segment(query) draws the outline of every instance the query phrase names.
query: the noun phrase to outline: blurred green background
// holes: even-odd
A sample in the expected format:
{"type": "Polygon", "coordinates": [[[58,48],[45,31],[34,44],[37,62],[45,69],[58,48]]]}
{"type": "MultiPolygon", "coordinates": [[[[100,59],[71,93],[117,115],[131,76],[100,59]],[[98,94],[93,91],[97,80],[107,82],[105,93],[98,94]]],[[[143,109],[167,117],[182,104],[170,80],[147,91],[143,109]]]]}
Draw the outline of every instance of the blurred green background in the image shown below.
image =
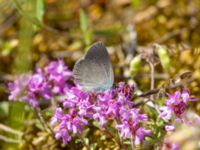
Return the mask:
{"type": "MultiPolygon", "coordinates": [[[[137,71],[137,76],[127,73],[127,69],[130,63],[128,56],[132,58],[143,48],[149,50],[155,43],[163,45],[169,48],[167,52],[170,57],[171,66],[172,70],[164,70],[158,65],[156,74],[158,78],[156,81],[157,86],[161,85],[160,80],[167,79],[185,70],[192,71],[194,79],[190,84],[191,92],[199,97],[200,79],[200,60],[199,56],[200,52],[200,0],[179,0],[175,1],[171,0],[69,0],[0,0],[0,122],[21,131],[34,130],[25,125],[27,118],[32,118],[33,115],[28,107],[21,103],[16,102],[8,103],[8,91],[6,86],[9,81],[13,81],[19,74],[32,71],[37,66],[42,67],[51,60],[58,59],[64,59],[71,70],[75,61],[82,56],[89,46],[94,42],[99,41],[103,41],[109,50],[115,70],[115,74],[116,82],[120,80],[125,80],[129,81],[133,79],[140,87],[140,89],[144,91],[149,89],[149,68],[147,64],[137,71]]],[[[0,149],[17,149],[18,144],[11,144],[0,139],[0,149]]],[[[197,102],[194,106],[190,106],[194,111],[200,113],[200,106],[197,102]]],[[[6,133],[0,130],[1,134],[18,140],[18,136],[6,133]]]]}

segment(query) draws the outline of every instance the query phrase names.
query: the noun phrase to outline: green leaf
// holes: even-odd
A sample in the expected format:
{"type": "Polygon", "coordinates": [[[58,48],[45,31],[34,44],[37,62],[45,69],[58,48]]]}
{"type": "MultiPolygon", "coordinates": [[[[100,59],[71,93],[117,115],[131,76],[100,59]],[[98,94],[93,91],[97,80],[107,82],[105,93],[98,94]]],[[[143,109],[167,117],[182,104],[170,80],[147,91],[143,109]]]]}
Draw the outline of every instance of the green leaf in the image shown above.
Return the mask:
{"type": "Polygon", "coordinates": [[[137,56],[133,58],[130,64],[130,71],[132,76],[134,76],[139,72],[141,65],[141,58],[138,56],[137,56]]]}
{"type": "Polygon", "coordinates": [[[9,103],[5,101],[4,101],[0,103],[0,119],[5,118],[7,115],[8,117],[9,109],[9,103]]]}
{"type": "Polygon", "coordinates": [[[92,36],[93,38],[93,33],[91,29],[89,27],[88,15],[86,11],[82,9],[80,11],[80,28],[82,32],[83,39],[86,46],[86,47],[90,45],[91,44],[92,36]]]}
{"type": "Polygon", "coordinates": [[[157,50],[161,63],[161,64],[165,71],[170,71],[171,66],[171,62],[168,52],[167,54],[167,49],[159,45],[157,45],[157,50]]]}
{"type": "Polygon", "coordinates": [[[132,7],[134,8],[138,8],[140,5],[142,1],[140,0],[132,0],[131,3],[132,7]]]}
{"type": "Polygon", "coordinates": [[[36,18],[40,21],[42,21],[44,13],[44,0],[36,0],[36,18]]]}
{"type": "Polygon", "coordinates": [[[82,31],[82,32],[86,32],[86,31],[88,27],[88,16],[85,10],[81,9],[80,12],[80,27],[82,31]]]}

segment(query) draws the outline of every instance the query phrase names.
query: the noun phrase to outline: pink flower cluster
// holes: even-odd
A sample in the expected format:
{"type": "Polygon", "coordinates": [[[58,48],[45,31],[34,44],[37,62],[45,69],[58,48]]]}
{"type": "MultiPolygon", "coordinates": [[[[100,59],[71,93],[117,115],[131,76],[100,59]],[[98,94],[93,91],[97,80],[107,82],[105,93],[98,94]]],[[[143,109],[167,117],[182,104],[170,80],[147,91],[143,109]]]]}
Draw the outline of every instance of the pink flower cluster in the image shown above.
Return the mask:
{"type": "Polygon", "coordinates": [[[9,100],[16,100],[23,101],[27,103],[33,107],[38,107],[39,105],[40,100],[51,100],[53,96],[63,94],[65,90],[70,88],[71,86],[67,81],[72,79],[72,72],[65,65],[63,61],[59,60],[60,61],[54,61],[52,62],[42,70],[39,68],[36,69],[36,73],[35,73],[31,75],[23,75],[13,82],[8,84],[9,89],[10,91],[9,100]]]}
{"type": "MultiPolygon", "coordinates": [[[[166,123],[169,123],[170,121],[170,119],[175,118],[177,120],[181,121],[183,115],[186,110],[187,105],[189,101],[196,101],[196,98],[190,96],[189,92],[187,90],[183,90],[181,91],[177,91],[173,94],[168,94],[169,99],[165,100],[165,106],[160,107],[160,112],[159,117],[163,119],[166,123]]],[[[169,125],[164,126],[166,127],[164,128],[168,131],[174,130],[175,128],[174,126],[169,124],[169,125]]]]}
{"type": "Polygon", "coordinates": [[[10,94],[9,99],[12,100],[18,100],[23,101],[27,103],[33,107],[39,107],[42,100],[52,100],[56,95],[59,105],[52,118],[51,123],[54,128],[56,138],[62,140],[65,144],[69,142],[73,135],[81,134],[83,130],[88,124],[89,120],[95,121],[99,123],[100,128],[105,126],[109,121],[113,121],[115,124],[114,128],[119,131],[119,136],[126,138],[134,139],[137,146],[143,141],[145,137],[151,135],[151,131],[146,129],[142,126],[148,119],[146,114],[141,114],[139,109],[133,108],[133,103],[131,100],[133,92],[133,87],[128,85],[121,81],[117,86],[118,87],[99,93],[85,92],[81,90],[79,86],[74,83],[72,76],[72,72],[65,66],[63,61],[53,61],[47,66],[43,69],[38,68],[34,74],[30,75],[24,75],[20,77],[12,83],[9,83],[10,94]]]}
{"type": "Polygon", "coordinates": [[[65,98],[61,100],[63,105],[63,108],[58,108],[52,119],[52,125],[55,125],[56,139],[62,139],[64,143],[70,142],[72,134],[79,134],[83,131],[83,127],[88,124],[87,120],[91,120],[99,122],[100,127],[106,126],[108,121],[112,121],[116,122],[115,127],[119,132],[121,137],[130,138],[134,138],[136,146],[138,145],[143,141],[145,137],[151,135],[151,131],[144,128],[140,125],[148,119],[146,114],[140,114],[139,109],[134,109],[131,99],[133,92],[133,87],[129,86],[122,82],[120,82],[116,88],[100,93],[87,93],[80,90],[79,88],[75,87],[72,88],[65,93],[65,98]]]}
{"type": "MultiPolygon", "coordinates": [[[[10,91],[9,100],[19,100],[28,103],[32,108],[39,107],[41,102],[45,100],[49,102],[56,99],[58,106],[54,114],[51,119],[51,124],[54,129],[56,139],[62,140],[66,144],[71,140],[74,135],[80,135],[89,124],[91,121],[99,123],[99,128],[106,127],[112,121],[114,129],[118,132],[121,139],[129,139],[133,140],[135,145],[141,144],[145,139],[145,137],[152,135],[152,131],[145,128],[146,123],[148,119],[147,115],[140,113],[140,109],[134,107],[132,100],[134,89],[132,86],[128,85],[123,82],[119,82],[116,87],[103,92],[86,92],[82,90],[73,79],[72,73],[64,63],[64,62],[60,60],[58,61],[53,61],[43,69],[37,68],[35,74],[23,75],[13,82],[8,85],[10,91]]],[[[159,116],[166,123],[165,128],[168,132],[174,130],[175,128],[172,124],[174,119],[181,121],[189,101],[195,101],[196,99],[190,96],[189,92],[186,90],[180,90],[182,91],[177,91],[173,94],[168,94],[168,99],[164,101],[165,106],[160,107],[159,116]]],[[[177,145],[169,145],[174,149],[178,149],[177,145]]]]}

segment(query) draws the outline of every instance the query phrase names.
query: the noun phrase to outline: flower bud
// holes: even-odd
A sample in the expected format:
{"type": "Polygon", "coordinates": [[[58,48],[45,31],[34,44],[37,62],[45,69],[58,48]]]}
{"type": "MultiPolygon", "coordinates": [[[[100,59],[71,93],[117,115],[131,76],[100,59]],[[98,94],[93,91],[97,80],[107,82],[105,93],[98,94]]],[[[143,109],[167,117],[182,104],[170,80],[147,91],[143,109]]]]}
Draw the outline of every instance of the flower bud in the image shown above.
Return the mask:
{"type": "Polygon", "coordinates": [[[130,64],[130,71],[132,76],[134,76],[138,73],[141,66],[141,57],[139,56],[137,56],[133,58],[130,64]]]}
{"type": "Polygon", "coordinates": [[[158,55],[160,59],[161,64],[163,68],[165,71],[169,71],[171,65],[169,56],[167,52],[167,48],[166,50],[165,48],[160,46],[161,45],[157,45],[157,49],[158,55]]]}

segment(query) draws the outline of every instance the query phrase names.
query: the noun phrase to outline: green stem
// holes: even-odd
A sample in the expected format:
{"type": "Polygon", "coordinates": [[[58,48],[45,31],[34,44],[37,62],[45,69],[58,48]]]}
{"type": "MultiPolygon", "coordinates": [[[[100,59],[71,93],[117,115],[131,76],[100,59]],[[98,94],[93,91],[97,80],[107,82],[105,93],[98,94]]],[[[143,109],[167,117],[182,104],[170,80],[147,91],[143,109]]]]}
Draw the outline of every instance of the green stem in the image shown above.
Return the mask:
{"type": "Polygon", "coordinates": [[[17,130],[11,128],[7,126],[0,123],[0,130],[2,130],[6,132],[7,132],[21,136],[23,135],[23,133],[17,130]]]}
{"type": "Polygon", "coordinates": [[[134,150],[135,144],[134,143],[134,139],[132,135],[131,136],[131,140],[130,138],[131,146],[132,150],[134,150]]]}
{"type": "Polygon", "coordinates": [[[49,130],[54,138],[54,133],[50,126],[46,123],[41,113],[40,114],[40,109],[35,108],[34,111],[35,109],[35,113],[37,117],[44,129],[48,131],[49,130]]]}
{"type": "Polygon", "coordinates": [[[88,149],[86,150],[90,150],[90,148],[88,144],[86,143],[81,134],[78,133],[78,137],[80,138],[81,142],[83,145],[84,146],[88,149]]]}
{"type": "Polygon", "coordinates": [[[119,148],[123,148],[125,150],[126,148],[122,141],[121,142],[121,138],[120,137],[120,141],[116,140],[114,136],[106,126],[104,126],[105,129],[107,133],[112,139],[114,142],[118,144],[119,148]]]}
{"type": "Polygon", "coordinates": [[[17,140],[3,136],[4,135],[0,135],[0,140],[5,141],[3,142],[14,143],[20,143],[20,140],[17,140]]]}
{"type": "Polygon", "coordinates": [[[45,131],[46,129],[46,127],[44,119],[42,118],[40,113],[39,112],[37,108],[34,108],[35,114],[42,126],[45,131]]]}

